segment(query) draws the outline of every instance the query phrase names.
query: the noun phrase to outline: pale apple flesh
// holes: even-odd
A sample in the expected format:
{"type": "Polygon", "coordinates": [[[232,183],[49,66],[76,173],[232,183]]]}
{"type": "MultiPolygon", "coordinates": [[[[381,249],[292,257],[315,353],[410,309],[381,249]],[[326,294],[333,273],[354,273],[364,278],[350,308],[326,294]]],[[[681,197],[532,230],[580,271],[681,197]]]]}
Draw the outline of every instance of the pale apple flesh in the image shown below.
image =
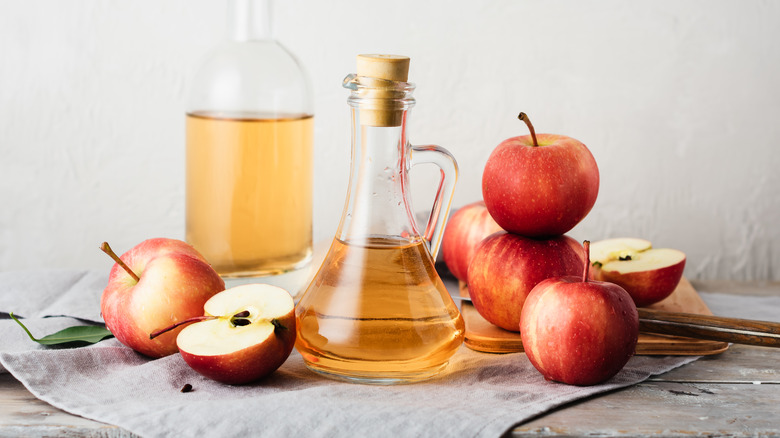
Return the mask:
{"type": "Polygon", "coordinates": [[[119,264],[114,264],[109,276],[109,281],[101,299],[101,312],[107,327],[121,343],[147,356],[162,357],[177,352],[176,337],[180,328],[152,339],[148,336],[155,330],[189,318],[202,315],[204,303],[218,292],[224,290],[224,282],[221,278],[196,250],[182,241],[161,238],[146,240],[120,257],[140,279],[137,283],[119,264]]]}
{"type": "Polygon", "coordinates": [[[288,358],[294,346],[296,335],[293,299],[287,291],[278,287],[262,284],[250,284],[229,289],[216,295],[204,305],[205,314],[217,317],[211,320],[195,323],[182,330],[177,339],[177,344],[183,358],[192,369],[209,378],[228,384],[240,384],[252,382],[273,372],[288,358]],[[236,320],[245,320],[240,324],[236,324],[236,320]],[[238,314],[246,315],[235,319],[238,314]]]}
{"type": "Polygon", "coordinates": [[[613,238],[599,241],[592,243],[590,247],[590,260],[593,267],[598,268],[610,261],[617,260],[629,260],[636,257],[637,253],[651,249],[652,245],[650,241],[644,239],[634,238],[613,238]]]}

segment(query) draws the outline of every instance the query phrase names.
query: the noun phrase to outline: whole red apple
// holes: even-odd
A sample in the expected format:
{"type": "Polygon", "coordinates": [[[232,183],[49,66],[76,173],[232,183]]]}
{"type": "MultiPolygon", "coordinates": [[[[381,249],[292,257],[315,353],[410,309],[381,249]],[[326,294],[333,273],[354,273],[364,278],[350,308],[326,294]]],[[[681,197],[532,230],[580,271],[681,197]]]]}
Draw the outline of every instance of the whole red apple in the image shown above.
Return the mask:
{"type": "Polygon", "coordinates": [[[530,122],[524,112],[518,117],[528,125],[531,135],[509,138],[497,146],[490,156],[484,169],[482,183],[483,199],[491,215],[503,229],[524,236],[537,238],[561,235],[569,231],[587,215],[595,203],[599,187],[599,172],[594,158],[586,146],[577,140],[563,135],[543,134],[536,135],[530,122]]]}
{"type": "Polygon", "coordinates": [[[487,321],[506,330],[518,331],[521,313],[527,296],[538,283],[548,278],[569,275],[577,275],[581,270],[583,259],[582,246],[575,240],[567,236],[560,236],[547,240],[537,240],[505,232],[498,232],[489,236],[478,246],[469,268],[469,293],[474,306],[487,321]]]}
{"type": "Polygon", "coordinates": [[[104,242],[102,249],[117,261],[111,269],[108,282],[101,299],[101,312],[107,327],[121,343],[145,355],[152,357],[161,357],[177,352],[176,337],[181,328],[153,339],[149,335],[155,330],[192,317],[202,315],[204,303],[215,294],[225,289],[224,281],[193,247],[179,240],[163,238],[144,240],[118,258],[104,242]]]}
{"type": "Polygon", "coordinates": [[[477,246],[484,238],[493,233],[502,229],[489,214],[483,201],[478,201],[460,208],[450,219],[444,233],[441,248],[443,259],[451,273],[459,280],[468,283],[468,268],[477,246]]]}
{"type": "Polygon", "coordinates": [[[569,276],[544,280],[533,289],[526,300],[521,316],[520,330],[524,350],[534,367],[547,379],[574,385],[592,385],[608,380],[623,368],[635,351],[638,337],[639,323],[636,307],[628,293],[619,286],[612,283],[588,280],[588,264],[586,260],[583,275],[579,277],[569,276]]]}

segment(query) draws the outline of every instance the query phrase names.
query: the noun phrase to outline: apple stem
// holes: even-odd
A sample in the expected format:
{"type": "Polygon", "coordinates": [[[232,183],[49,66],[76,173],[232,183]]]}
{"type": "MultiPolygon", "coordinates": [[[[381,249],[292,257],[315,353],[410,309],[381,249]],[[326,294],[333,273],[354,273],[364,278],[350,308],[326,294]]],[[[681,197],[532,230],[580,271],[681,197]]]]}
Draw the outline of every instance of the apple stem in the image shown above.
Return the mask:
{"type": "Polygon", "coordinates": [[[583,275],[583,282],[587,282],[588,280],[589,268],[590,266],[589,253],[590,242],[586,239],[583,243],[584,248],[586,257],[585,258],[585,263],[583,275]]]}
{"type": "Polygon", "coordinates": [[[126,263],[122,261],[120,257],[116,255],[116,253],[112,250],[107,242],[103,242],[100,249],[108,255],[128,273],[136,282],[140,281],[140,277],[132,271],[126,263]]]}
{"type": "Polygon", "coordinates": [[[197,316],[199,317],[194,317],[186,319],[187,320],[180,321],[168,327],[161,329],[155,331],[150,334],[150,339],[154,339],[156,337],[174,329],[182,325],[194,322],[210,320],[218,318],[214,316],[197,316]]]}
{"type": "Polygon", "coordinates": [[[539,147],[534,127],[531,123],[529,118],[524,112],[520,112],[518,116],[518,119],[524,122],[527,126],[531,134],[533,142],[534,147],[539,147]]]}
{"type": "MultiPolygon", "coordinates": [[[[221,318],[217,316],[205,315],[207,316],[201,316],[193,317],[177,322],[170,326],[155,331],[150,334],[150,339],[153,339],[158,336],[174,329],[182,325],[195,322],[206,321],[221,318]]],[[[251,324],[251,320],[247,318],[251,315],[247,309],[230,317],[230,322],[235,326],[245,326],[251,324]]],[[[220,317],[224,319],[228,317],[220,317]]]]}

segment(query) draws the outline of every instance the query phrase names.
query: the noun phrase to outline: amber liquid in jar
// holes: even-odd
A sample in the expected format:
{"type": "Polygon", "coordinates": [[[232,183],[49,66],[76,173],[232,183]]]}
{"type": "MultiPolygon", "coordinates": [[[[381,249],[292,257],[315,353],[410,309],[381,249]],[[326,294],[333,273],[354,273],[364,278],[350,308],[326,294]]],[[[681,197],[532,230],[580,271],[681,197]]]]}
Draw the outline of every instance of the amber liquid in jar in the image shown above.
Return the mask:
{"type": "Polygon", "coordinates": [[[437,273],[425,242],[421,240],[414,242],[393,238],[371,238],[364,242],[346,242],[336,239],[322,268],[308,288],[317,288],[316,293],[304,295],[296,310],[298,336],[296,347],[310,368],[334,377],[373,383],[389,383],[410,382],[427,378],[441,371],[462,342],[464,334],[464,322],[437,273]]]}
{"type": "Polygon", "coordinates": [[[186,240],[202,253],[221,276],[234,277],[279,274],[295,269],[309,262],[312,246],[312,174],[313,116],[303,115],[269,119],[251,115],[233,118],[219,118],[207,113],[189,113],[187,117],[186,199],[186,240]]]}

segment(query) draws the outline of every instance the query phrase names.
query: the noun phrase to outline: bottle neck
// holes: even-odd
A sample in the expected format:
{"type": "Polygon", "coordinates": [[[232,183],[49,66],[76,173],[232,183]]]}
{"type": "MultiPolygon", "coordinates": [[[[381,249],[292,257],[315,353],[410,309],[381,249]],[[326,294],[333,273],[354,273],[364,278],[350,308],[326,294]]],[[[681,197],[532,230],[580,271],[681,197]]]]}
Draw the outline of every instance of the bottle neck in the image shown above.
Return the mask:
{"type": "Polygon", "coordinates": [[[231,40],[239,42],[273,40],[273,32],[271,20],[271,0],[230,0],[229,5],[229,28],[231,32],[231,40]]]}
{"type": "Polygon", "coordinates": [[[348,196],[337,235],[341,241],[362,242],[373,241],[379,238],[388,238],[410,242],[422,239],[416,225],[410,204],[408,175],[411,146],[407,138],[406,124],[408,111],[403,109],[400,126],[373,126],[361,123],[361,109],[356,105],[352,109],[352,163],[348,196]]]}

